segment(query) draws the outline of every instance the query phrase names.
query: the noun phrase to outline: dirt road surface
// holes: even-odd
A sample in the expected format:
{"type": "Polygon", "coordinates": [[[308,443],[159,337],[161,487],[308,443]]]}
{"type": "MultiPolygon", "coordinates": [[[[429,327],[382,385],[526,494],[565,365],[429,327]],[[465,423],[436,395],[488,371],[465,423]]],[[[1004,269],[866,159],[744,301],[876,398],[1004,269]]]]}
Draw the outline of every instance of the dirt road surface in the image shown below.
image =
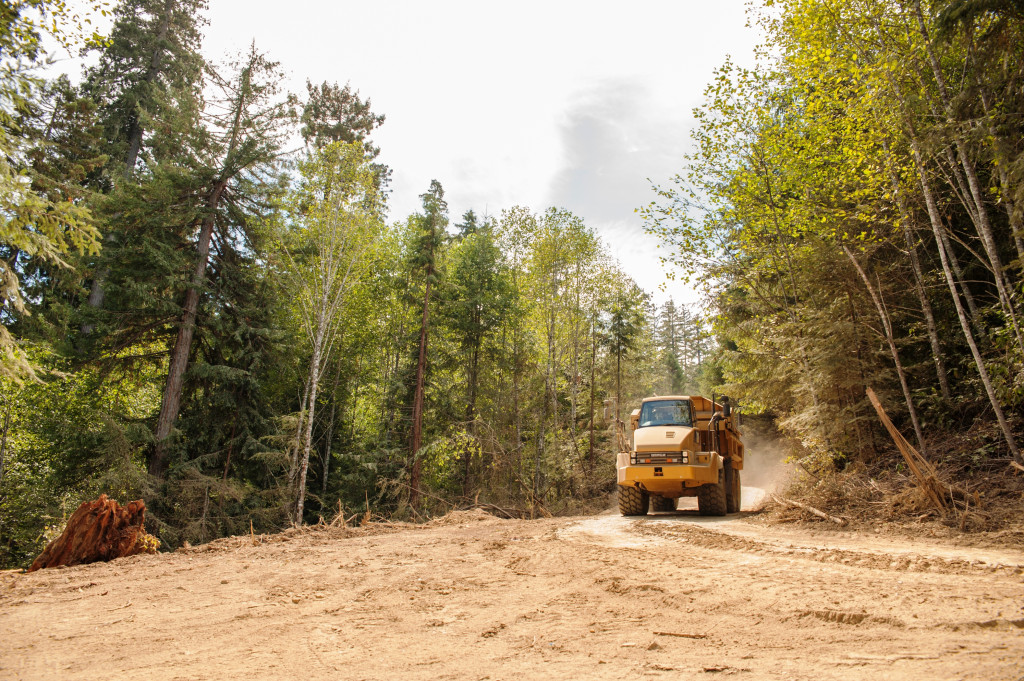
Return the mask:
{"type": "Polygon", "coordinates": [[[178,552],[27,574],[0,572],[0,679],[246,679],[367,679],[708,679],[734,675],[737,679],[976,679],[988,681],[1024,679],[1024,552],[1016,549],[974,549],[937,539],[898,539],[825,527],[767,525],[755,513],[708,519],[686,510],[631,520],[615,514],[530,521],[499,520],[478,511],[457,513],[427,525],[297,530],[263,538],[237,537],[178,552]]]}

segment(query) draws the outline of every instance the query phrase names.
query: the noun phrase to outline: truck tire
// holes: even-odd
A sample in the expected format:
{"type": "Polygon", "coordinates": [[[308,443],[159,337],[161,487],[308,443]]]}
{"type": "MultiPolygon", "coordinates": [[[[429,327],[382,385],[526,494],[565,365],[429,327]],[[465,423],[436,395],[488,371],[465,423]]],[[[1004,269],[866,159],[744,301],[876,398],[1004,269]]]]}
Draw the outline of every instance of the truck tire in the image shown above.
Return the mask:
{"type": "Polygon", "coordinates": [[[741,480],[740,471],[727,466],[725,472],[725,480],[727,504],[727,513],[738,513],[741,509],[741,480]]]}
{"type": "Polygon", "coordinates": [[[698,488],[698,509],[701,516],[724,516],[727,512],[727,500],[724,468],[719,470],[717,484],[707,484],[703,485],[698,488]]]}
{"type": "Polygon", "coordinates": [[[651,507],[654,512],[674,512],[676,509],[676,499],[657,496],[651,496],[651,507]]]}
{"type": "Polygon", "coordinates": [[[618,501],[620,513],[624,516],[639,516],[648,514],[649,498],[648,493],[644,492],[637,488],[619,485],[618,494],[618,501]]]}

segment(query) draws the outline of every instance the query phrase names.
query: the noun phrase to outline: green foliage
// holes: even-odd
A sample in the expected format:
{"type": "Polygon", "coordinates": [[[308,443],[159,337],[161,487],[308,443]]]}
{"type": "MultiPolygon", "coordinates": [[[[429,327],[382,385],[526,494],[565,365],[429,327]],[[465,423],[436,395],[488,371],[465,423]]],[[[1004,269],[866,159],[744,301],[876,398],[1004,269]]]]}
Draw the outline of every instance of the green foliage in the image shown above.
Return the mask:
{"type": "Polygon", "coordinates": [[[5,4],[0,11],[0,376],[22,378],[33,375],[32,367],[10,333],[8,328],[17,318],[29,315],[22,292],[19,271],[28,259],[54,269],[71,267],[66,257],[73,253],[94,253],[98,250],[99,234],[89,208],[79,203],[75,192],[65,194],[54,190],[61,168],[48,168],[41,158],[50,146],[59,148],[61,140],[51,144],[30,127],[33,118],[37,118],[46,96],[41,80],[30,73],[32,63],[39,55],[41,34],[48,33],[59,39],[71,39],[66,31],[68,20],[76,22],[63,5],[42,0],[24,0],[5,4]]]}
{"type": "MultiPolygon", "coordinates": [[[[684,169],[644,211],[648,230],[661,236],[690,280],[702,283],[720,347],[711,365],[722,377],[711,389],[727,392],[755,411],[776,414],[782,427],[825,463],[874,458],[883,441],[863,395],[867,385],[890,397],[889,409],[902,417],[916,403],[930,423],[948,423],[977,409],[986,388],[968,376],[987,371],[1001,387],[1019,381],[1023,344],[1013,330],[1020,306],[998,295],[998,269],[1024,255],[1018,210],[1019,178],[1006,170],[1023,159],[1019,125],[1005,115],[1024,103],[1007,85],[1019,78],[1019,36],[1024,24],[1012,3],[951,2],[932,15],[916,1],[843,4],[829,0],[789,0],[752,12],[767,37],[759,66],[749,70],[725,63],[705,92],[705,104],[696,110],[695,148],[684,169]],[[985,337],[984,358],[971,365],[965,336],[940,269],[939,250],[957,259],[957,296],[971,296],[974,333],[985,337]],[[958,374],[956,403],[934,399],[937,376],[958,374]],[[973,167],[992,190],[980,205],[973,197],[965,172],[973,167]],[[1003,250],[979,252],[969,244],[983,240],[988,220],[1003,250]],[[943,245],[924,236],[938,218],[951,242],[943,245]],[[941,216],[927,206],[923,189],[934,184],[941,216]],[[911,388],[901,401],[896,390],[903,370],[911,388]],[[954,98],[947,92],[952,83],[964,84],[954,98]]],[[[1020,406],[1018,394],[996,389],[1000,403],[1020,406]]],[[[1019,269],[1003,273],[1019,287],[1019,269]]]]}
{"type": "Polygon", "coordinates": [[[150,493],[150,484],[145,472],[143,451],[151,436],[143,420],[155,407],[159,397],[150,382],[154,375],[104,377],[94,370],[66,371],[72,367],[51,354],[34,350],[31,358],[38,367],[39,380],[18,385],[10,379],[0,379],[0,493],[0,565],[25,566],[42,550],[47,527],[61,525],[80,503],[105,493],[124,503],[150,493]]]}
{"type": "Polygon", "coordinates": [[[367,143],[369,135],[385,121],[385,116],[371,113],[371,100],[362,101],[357,92],[353,92],[349,83],[343,87],[326,82],[315,86],[307,80],[308,99],[304,106],[301,118],[302,125],[301,134],[307,145],[318,150],[334,142],[361,143],[369,159],[377,158],[380,149],[367,143]]]}

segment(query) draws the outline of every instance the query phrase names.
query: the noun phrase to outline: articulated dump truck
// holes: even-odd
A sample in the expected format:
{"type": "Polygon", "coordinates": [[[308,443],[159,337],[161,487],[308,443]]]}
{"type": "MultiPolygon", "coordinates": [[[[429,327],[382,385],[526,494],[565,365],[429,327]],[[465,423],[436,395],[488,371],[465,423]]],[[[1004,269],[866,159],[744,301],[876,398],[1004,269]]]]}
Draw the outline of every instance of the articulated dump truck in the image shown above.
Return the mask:
{"type": "MultiPolygon", "coordinates": [[[[619,452],[617,459],[617,477],[620,513],[627,516],[646,515],[650,506],[655,511],[674,511],[679,497],[696,496],[700,515],[719,516],[740,511],[741,504],[740,472],[743,468],[744,450],[735,412],[726,396],[721,399],[721,404],[700,396],[647,397],[630,416],[628,450],[619,452]]],[[[628,449],[625,438],[621,438],[624,449],[628,449]]]]}

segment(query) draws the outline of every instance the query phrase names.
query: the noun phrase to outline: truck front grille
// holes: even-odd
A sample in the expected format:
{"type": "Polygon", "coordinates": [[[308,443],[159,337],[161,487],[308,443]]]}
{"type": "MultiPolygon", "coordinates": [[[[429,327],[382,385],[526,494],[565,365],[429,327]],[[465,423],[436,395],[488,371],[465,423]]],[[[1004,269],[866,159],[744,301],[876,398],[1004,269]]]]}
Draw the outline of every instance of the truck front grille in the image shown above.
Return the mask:
{"type": "Polygon", "coordinates": [[[689,452],[640,452],[631,455],[631,463],[635,465],[646,464],[656,465],[671,464],[685,464],[690,463],[691,456],[689,452]]]}

